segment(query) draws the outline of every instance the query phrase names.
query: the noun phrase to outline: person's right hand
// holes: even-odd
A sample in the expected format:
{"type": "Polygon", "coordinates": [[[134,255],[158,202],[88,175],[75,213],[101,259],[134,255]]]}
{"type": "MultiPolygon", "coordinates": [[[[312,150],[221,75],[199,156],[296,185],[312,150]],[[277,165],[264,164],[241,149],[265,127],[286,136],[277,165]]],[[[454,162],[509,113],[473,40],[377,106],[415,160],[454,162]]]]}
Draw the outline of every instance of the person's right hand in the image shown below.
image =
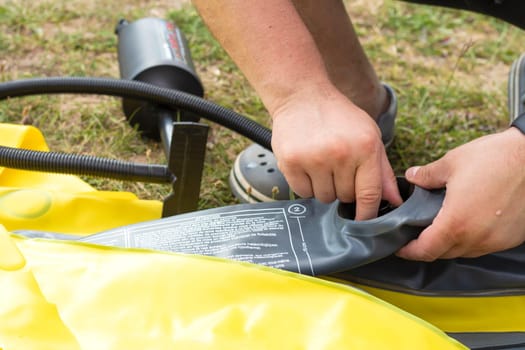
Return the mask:
{"type": "Polygon", "coordinates": [[[364,220],[376,217],[381,199],[387,200],[395,206],[402,203],[394,173],[388,160],[382,143],[380,130],[372,118],[365,112],[352,103],[334,87],[317,87],[311,90],[305,89],[297,91],[272,111],[273,127],[272,146],[279,168],[287,180],[292,190],[300,196],[305,198],[313,196],[322,202],[329,202],[338,199],[344,202],[356,202],[356,220],[364,220]]]}

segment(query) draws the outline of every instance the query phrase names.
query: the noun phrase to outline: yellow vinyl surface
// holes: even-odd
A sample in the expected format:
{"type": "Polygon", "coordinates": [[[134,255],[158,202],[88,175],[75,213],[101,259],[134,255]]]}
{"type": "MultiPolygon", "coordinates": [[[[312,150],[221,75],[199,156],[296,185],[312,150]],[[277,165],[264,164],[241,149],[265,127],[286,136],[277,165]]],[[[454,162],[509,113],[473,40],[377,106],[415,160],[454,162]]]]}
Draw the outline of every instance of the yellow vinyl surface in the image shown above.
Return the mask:
{"type": "Polygon", "coordinates": [[[430,296],[409,294],[340,281],[340,283],[352,285],[368,292],[373,295],[429,322],[446,332],[455,332],[459,333],[472,332],[476,333],[487,332],[525,332],[525,295],[511,295],[493,296],[489,295],[471,296],[430,296]]]}
{"type": "MultiPolygon", "coordinates": [[[[5,169],[0,169],[0,350],[145,349],[322,349],[460,349],[464,347],[437,328],[407,312],[355,288],[319,279],[269,268],[215,258],[131,249],[112,248],[67,241],[22,238],[9,232],[17,230],[32,230],[84,234],[160,217],[161,202],[139,200],[131,193],[98,192],[76,177],[5,169]]],[[[3,145],[47,150],[42,135],[33,127],[0,125],[0,139],[3,145]]]]}
{"type": "MultiPolygon", "coordinates": [[[[0,168],[0,223],[10,231],[22,229],[79,234],[93,233],[128,224],[159,218],[161,214],[162,203],[154,200],[139,200],[133,193],[123,192],[97,191],[76,176],[0,168]]],[[[5,146],[44,151],[48,150],[43,137],[35,127],[4,124],[0,124],[0,145],[5,146]]]]}

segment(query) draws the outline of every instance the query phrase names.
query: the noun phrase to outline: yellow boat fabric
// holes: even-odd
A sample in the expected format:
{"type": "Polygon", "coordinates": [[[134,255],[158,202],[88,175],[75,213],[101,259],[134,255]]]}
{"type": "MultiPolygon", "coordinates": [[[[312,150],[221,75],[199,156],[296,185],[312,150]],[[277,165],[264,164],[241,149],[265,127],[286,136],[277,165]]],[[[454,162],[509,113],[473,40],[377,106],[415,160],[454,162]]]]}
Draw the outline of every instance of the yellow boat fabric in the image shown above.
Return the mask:
{"type": "MultiPolygon", "coordinates": [[[[440,296],[436,295],[430,296],[409,294],[352,283],[351,285],[364,290],[381,299],[399,307],[408,312],[430,322],[442,330],[449,333],[478,333],[489,332],[493,333],[502,332],[523,332],[525,328],[525,314],[521,311],[525,309],[525,295],[506,295],[492,296],[488,293],[477,296],[440,296]]],[[[349,282],[340,281],[345,284],[349,282]]]]}
{"type": "MultiPolygon", "coordinates": [[[[83,234],[154,218],[160,216],[160,202],[139,200],[134,195],[96,191],[76,177],[3,169],[0,173],[0,259],[0,350],[147,349],[405,349],[460,349],[465,348],[434,326],[361,290],[324,280],[264,267],[214,258],[140,250],[112,248],[67,241],[22,238],[8,231],[24,229],[83,234]]],[[[41,134],[34,128],[0,124],[0,140],[4,145],[47,150],[41,134]]]]}
{"type": "MultiPolygon", "coordinates": [[[[162,203],[154,200],[140,200],[133,193],[122,192],[98,191],[76,176],[0,168],[0,223],[10,231],[21,229],[69,233],[79,235],[98,232],[123,225],[159,218],[161,214],[162,203]]],[[[48,148],[40,131],[34,127],[5,124],[0,124],[0,145],[48,152],[48,148]]]]}
{"type": "Polygon", "coordinates": [[[458,349],[463,347],[436,328],[417,318],[354,288],[282,271],[213,258],[146,251],[119,249],[61,241],[16,238],[3,233],[1,247],[0,283],[3,296],[0,300],[0,344],[4,349],[283,349],[458,349]]]}

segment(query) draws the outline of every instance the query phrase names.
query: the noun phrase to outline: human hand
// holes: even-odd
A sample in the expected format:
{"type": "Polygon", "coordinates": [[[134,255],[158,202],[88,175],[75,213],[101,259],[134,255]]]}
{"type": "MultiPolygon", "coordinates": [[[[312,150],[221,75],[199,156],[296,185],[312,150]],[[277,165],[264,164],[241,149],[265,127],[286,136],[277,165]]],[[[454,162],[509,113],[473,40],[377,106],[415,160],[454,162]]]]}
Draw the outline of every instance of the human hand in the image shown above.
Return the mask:
{"type": "Polygon", "coordinates": [[[431,225],[424,230],[417,239],[410,242],[396,253],[400,257],[413,260],[432,261],[439,258],[474,257],[514,247],[525,242],[525,136],[514,127],[503,132],[483,137],[451,150],[439,160],[422,167],[414,167],[407,170],[406,177],[410,182],[428,189],[446,187],[445,198],[441,209],[431,225]]]}
{"type": "Polygon", "coordinates": [[[280,169],[295,193],[302,197],[314,197],[323,202],[329,202],[338,199],[344,202],[356,202],[356,220],[370,219],[376,216],[381,198],[397,206],[402,203],[394,173],[388,160],[381,139],[380,131],[373,119],[335,89],[320,88],[313,91],[300,91],[290,98],[272,113],[273,121],[272,147],[280,169]]]}

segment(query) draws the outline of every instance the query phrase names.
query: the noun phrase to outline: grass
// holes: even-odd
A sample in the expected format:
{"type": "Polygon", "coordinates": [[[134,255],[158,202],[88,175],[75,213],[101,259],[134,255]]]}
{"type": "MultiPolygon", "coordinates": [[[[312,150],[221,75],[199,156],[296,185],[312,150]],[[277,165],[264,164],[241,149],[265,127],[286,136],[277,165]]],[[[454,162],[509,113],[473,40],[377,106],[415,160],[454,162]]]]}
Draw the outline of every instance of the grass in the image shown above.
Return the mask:
{"type": "MultiPolygon", "coordinates": [[[[396,140],[389,152],[389,157],[396,172],[400,175],[410,165],[427,163],[438,158],[452,148],[482,135],[500,130],[507,125],[506,84],[509,65],[522,52],[523,32],[498,20],[471,13],[385,0],[348,2],[348,8],[365,48],[382,79],[394,87],[399,97],[399,107],[396,140]]],[[[110,0],[60,2],[51,0],[8,0],[0,4],[0,80],[5,81],[29,77],[54,76],[76,76],[119,77],[114,28],[120,17],[131,21],[148,16],[169,18],[178,24],[188,39],[196,68],[206,90],[206,98],[269,126],[268,116],[261,102],[240,72],[210,34],[190,4],[175,10],[171,1],[128,1],[125,6],[110,0]]],[[[41,129],[53,150],[94,155],[152,163],[165,163],[161,145],[143,138],[126,123],[118,99],[105,97],[60,95],[14,99],[0,103],[0,122],[33,124],[41,129]]],[[[209,139],[199,207],[206,208],[236,203],[226,182],[234,158],[250,141],[213,124],[209,139]]],[[[161,199],[170,191],[166,186],[136,183],[132,184],[89,177],[88,182],[100,189],[134,192],[142,198],[161,199]]]]}

